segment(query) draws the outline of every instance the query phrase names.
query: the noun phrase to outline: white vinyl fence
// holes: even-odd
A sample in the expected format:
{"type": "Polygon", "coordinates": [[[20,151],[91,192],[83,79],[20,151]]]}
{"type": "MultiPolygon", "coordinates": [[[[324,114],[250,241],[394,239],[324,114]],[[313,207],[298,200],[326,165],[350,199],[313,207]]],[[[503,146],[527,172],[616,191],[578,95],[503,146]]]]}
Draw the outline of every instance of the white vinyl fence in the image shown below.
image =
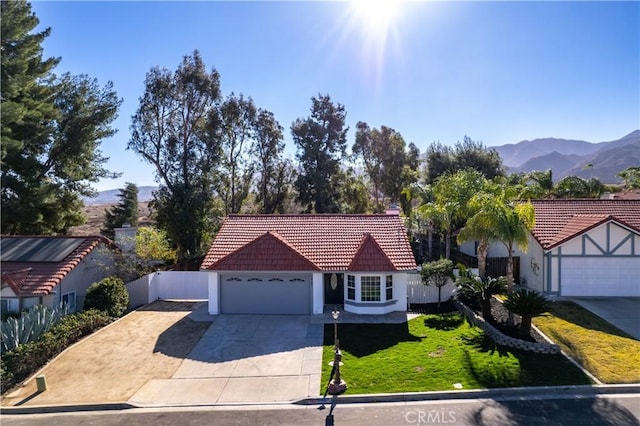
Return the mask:
{"type": "MultiPolygon", "coordinates": [[[[407,295],[409,304],[417,304],[438,303],[438,289],[436,286],[423,284],[420,274],[409,274],[407,282],[407,295]]],[[[441,288],[441,298],[442,302],[449,300],[455,287],[451,279],[447,284],[441,288]]]]}
{"type": "Polygon", "coordinates": [[[182,300],[208,300],[208,273],[199,271],[159,271],[147,275],[126,284],[129,294],[130,300],[129,307],[134,308],[151,302],[159,299],[182,300]]]}
{"type": "MultiPolygon", "coordinates": [[[[420,273],[414,273],[412,274],[408,274],[407,285],[407,295],[409,304],[417,304],[438,303],[438,288],[433,285],[427,285],[423,284],[420,273]]],[[[451,279],[447,284],[441,288],[441,301],[443,302],[450,299],[456,287],[451,279]]],[[[476,268],[472,268],[471,272],[477,275],[478,271],[476,268]]],[[[458,270],[454,268],[454,275],[458,276],[458,270]]]]}

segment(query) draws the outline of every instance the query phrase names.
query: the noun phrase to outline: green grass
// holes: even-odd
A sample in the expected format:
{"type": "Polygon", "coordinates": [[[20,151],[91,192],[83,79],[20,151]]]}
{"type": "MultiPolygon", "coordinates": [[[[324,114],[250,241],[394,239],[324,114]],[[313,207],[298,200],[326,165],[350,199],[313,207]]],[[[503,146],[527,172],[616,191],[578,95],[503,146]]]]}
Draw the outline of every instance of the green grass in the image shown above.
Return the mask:
{"type": "Polygon", "coordinates": [[[545,316],[534,318],[533,322],[539,329],[563,349],[568,354],[604,383],[640,383],[640,341],[634,339],[596,315],[572,302],[554,302],[549,312],[545,316]]]}
{"type": "MultiPolygon", "coordinates": [[[[341,369],[342,380],[347,381],[349,394],[453,390],[455,382],[462,384],[464,389],[579,384],[590,384],[589,379],[578,369],[560,355],[542,355],[496,346],[479,328],[471,327],[459,312],[445,314],[421,316],[403,324],[338,324],[338,330],[344,365],[341,369]]],[[[325,325],[322,380],[322,393],[329,378],[331,368],[326,364],[333,359],[333,325],[325,325]]]]}

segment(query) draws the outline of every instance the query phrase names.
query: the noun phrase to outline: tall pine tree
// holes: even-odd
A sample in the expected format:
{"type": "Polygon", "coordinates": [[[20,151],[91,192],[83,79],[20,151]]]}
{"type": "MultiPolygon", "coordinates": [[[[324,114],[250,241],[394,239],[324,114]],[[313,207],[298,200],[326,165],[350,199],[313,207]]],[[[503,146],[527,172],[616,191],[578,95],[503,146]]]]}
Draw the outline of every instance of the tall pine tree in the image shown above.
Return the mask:
{"type": "Polygon", "coordinates": [[[27,1],[1,1],[2,24],[1,29],[1,142],[1,169],[2,234],[52,234],[65,233],[70,227],[83,223],[81,195],[93,195],[90,183],[114,175],[102,166],[107,160],[99,150],[99,143],[116,132],[109,126],[116,117],[120,102],[110,83],[101,89],[96,81],[84,75],[74,76],[66,74],[57,79],[51,70],[60,62],[58,58],[43,59],[42,41],[50,34],[50,28],[38,33],[32,32],[39,22],[27,1]]]}
{"type": "Polygon", "coordinates": [[[115,235],[114,228],[122,227],[125,223],[133,227],[137,226],[138,218],[138,186],[132,183],[126,183],[125,189],[120,189],[118,196],[120,200],[118,204],[105,211],[103,226],[101,231],[103,235],[113,239],[115,235]]]}
{"type": "Polygon", "coordinates": [[[346,114],[344,106],[340,104],[334,104],[328,95],[321,95],[312,98],[311,116],[305,119],[298,118],[292,125],[291,130],[294,142],[297,147],[297,157],[300,169],[296,184],[299,194],[299,200],[306,208],[307,212],[324,213],[334,213],[339,212],[341,203],[340,194],[340,163],[346,152],[346,135],[349,128],[345,126],[346,114]]]}

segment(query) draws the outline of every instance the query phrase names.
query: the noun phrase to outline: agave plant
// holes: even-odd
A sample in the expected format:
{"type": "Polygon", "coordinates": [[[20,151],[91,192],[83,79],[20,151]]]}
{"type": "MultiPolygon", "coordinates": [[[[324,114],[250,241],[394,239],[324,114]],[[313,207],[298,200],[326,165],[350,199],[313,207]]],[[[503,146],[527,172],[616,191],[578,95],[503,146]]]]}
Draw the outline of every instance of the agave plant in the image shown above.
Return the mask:
{"type": "Polygon", "coordinates": [[[43,305],[35,305],[23,312],[19,318],[10,318],[0,324],[1,353],[12,350],[21,344],[36,340],[52,326],[58,323],[62,317],[69,313],[69,308],[66,303],[62,303],[57,308],[51,309],[43,305]]]}
{"type": "Polygon", "coordinates": [[[530,336],[532,318],[538,316],[542,315],[549,310],[550,302],[541,294],[533,290],[521,289],[517,291],[510,293],[504,305],[508,310],[522,317],[519,333],[523,336],[530,336]]]}

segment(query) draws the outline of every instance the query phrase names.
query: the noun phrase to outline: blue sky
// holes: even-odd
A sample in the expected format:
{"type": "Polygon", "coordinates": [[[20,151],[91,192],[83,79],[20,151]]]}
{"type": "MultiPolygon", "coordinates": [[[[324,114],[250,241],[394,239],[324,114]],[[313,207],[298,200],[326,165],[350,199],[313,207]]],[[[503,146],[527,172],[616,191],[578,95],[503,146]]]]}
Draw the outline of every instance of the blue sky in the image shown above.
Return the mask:
{"type": "Polygon", "coordinates": [[[363,120],[373,127],[390,126],[400,132],[407,142],[414,142],[422,151],[435,140],[452,146],[466,135],[492,146],[547,136],[596,142],[615,140],[640,127],[640,2],[404,2],[387,22],[373,21],[369,12],[348,2],[74,2],[35,1],[32,6],[43,27],[52,27],[52,33],[44,43],[45,55],[63,58],[55,72],[85,73],[104,84],[110,80],[124,101],[115,125],[119,133],[102,144],[102,152],[111,158],[108,169],[124,173],[120,179],[102,181],[93,186],[99,190],[124,187],[124,182],[155,186],[153,168],[127,149],[130,122],[142,94],[145,75],[155,65],[175,70],[183,57],[198,48],[208,68],[215,67],[220,73],[223,95],[233,92],[251,96],[259,107],[272,111],[285,130],[288,156],[295,156],[289,129],[295,118],[309,116],[310,98],[322,92],[346,106],[350,147],[353,143],[355,124],[363,120]]]}

